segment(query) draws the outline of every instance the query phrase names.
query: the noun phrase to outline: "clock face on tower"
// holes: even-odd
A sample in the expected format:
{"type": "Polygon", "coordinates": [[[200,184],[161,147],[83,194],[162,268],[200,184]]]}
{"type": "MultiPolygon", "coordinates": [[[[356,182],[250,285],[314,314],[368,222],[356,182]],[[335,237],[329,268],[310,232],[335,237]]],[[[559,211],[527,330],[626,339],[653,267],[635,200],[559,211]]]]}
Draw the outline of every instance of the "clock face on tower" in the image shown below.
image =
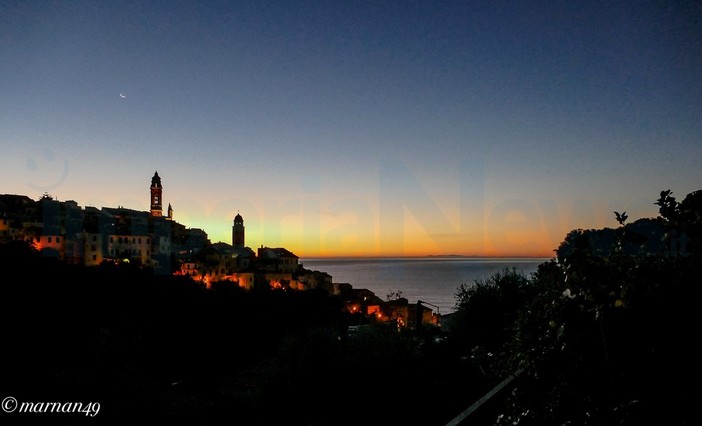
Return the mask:
{"type": "Polygon", "coordinates": [[[159,202],[159,197],[157,196],[154,197],[155,204],[158,204],[159,202]]]}

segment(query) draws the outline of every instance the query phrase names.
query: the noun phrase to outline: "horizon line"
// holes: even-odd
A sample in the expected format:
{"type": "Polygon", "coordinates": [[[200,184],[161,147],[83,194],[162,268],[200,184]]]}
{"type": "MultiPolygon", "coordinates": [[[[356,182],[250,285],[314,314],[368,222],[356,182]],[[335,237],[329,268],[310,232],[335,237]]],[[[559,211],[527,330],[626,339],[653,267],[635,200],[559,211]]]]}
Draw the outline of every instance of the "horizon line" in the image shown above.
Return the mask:
{"type": "Polygon", "coordinates": [[[326,255],[322,256],[299,256],[300,260],[309,259],[429,259],[433,258],[450,259],[450,258],[457,259],[550,259],[554,257],[552,256],[517,255],[326,255]]]}

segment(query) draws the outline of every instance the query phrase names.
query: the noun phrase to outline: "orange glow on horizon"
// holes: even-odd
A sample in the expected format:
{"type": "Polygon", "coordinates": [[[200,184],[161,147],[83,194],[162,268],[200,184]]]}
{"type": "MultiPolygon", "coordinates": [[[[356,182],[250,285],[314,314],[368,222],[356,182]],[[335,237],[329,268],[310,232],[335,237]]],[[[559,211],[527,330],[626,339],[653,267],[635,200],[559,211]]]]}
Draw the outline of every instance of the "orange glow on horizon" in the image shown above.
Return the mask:
{"type": "Polygon", "coordinates": [[[442,211],[437,206],[431,215],[418,211],[397,210],[391,218],[381,217],[383,212],[376,203],[348,202],[344,210],[336,206],[343,203],[332,199],[328,203],[337,210],[330,209],[321,201],[316,202],[314,209],[305,210],[305,199],[297,203],[293,201],[279,203],[275,206],[282,209],[292,205],[292,211],[266,212],[266,205],[248,204],[245,210],[238,210],[236,203],[214,206],[210,213],[200,205],[193,209],[183,208],[179,214],[181,223],[191,223],[191,227],[204,229],[212,242],[232,243],[232,219],[239,211],[243,217],[246,233],[246,245],[254,249],[261,247],[284,247],[302,258],[349,257],[405,257],[453,255],[483,257],[521,257],[550,258],[570,230],[605,226],[609,218],[608,206],[591,206],[592,215],[585,217],[586,222],[572,211],[572,206],[533,202],[526,200],[495,201],[485,207],[481,217],[474,222],[462,220],[458,211],[448,206],[442,211]]]}
{"type": "MultiPolygon", "coordinates": [[[[163,201],[173,206],[177,222],[191,229],[203,229],[212,243],[221,242],[232,244],[232,220],[239,211],[244,219],[246,246],[255,250],[259,247],[284,247],[302,258],[461,256],[480,257],[519,257],[550,258],[569,231],[579,228],[600,228],[612,224],[611,207],[607,203],[577,199],[547,200],[519,198],[486,190],[481,199],[465,198],[455,187],[436,191],[404,166],[399,168],[398,173],[418,185],[400,188],[396,195],[394,185],[379,185],[378,191],[370,191],[365,198],[356,198],[342,192],[291,192],[283,196],[267,198],[258,193],[240,194],[241,198],[233,199],[212,197],[171,199],[165,192],[163,201]]],[[[629,209],[633,218],[635,209],[629,209]]]]}

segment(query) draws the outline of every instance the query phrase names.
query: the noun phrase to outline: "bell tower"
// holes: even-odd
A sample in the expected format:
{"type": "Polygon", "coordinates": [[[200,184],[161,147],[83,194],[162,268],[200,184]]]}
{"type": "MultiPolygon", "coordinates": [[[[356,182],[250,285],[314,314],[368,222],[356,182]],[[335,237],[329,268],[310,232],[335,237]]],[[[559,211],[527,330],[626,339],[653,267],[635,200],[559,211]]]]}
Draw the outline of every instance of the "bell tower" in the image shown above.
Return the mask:
{"type": "Polygon", "coordinates": [[[243,219],[241,215],[238,212],[233,221],[232,236],[232,243],[235,248],[245,248],[245,229],[243,219]]]}
{"type": "Polygon", "coordinates": [[[151,215],[155,217],[162,217],[162,190],[161,179],[156,171],[151,181],[150,194],[151,215]]]}

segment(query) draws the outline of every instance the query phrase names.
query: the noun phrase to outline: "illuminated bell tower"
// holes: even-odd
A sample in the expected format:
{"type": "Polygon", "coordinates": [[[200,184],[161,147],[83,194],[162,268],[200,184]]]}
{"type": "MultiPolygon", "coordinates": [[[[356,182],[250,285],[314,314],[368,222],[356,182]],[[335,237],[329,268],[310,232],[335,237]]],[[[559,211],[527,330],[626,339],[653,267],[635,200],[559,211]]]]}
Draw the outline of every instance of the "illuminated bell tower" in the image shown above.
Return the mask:
{"type": "Polygon", "coordinates": [[[151,215],[155,217],[162,217],[162,190],[161,179],[156,171],[153,177],[152,177],[150,190],[151,200],[151,215]]]}
{"type": "Polygon", "coordinates": [[[245,232],[243,219],[241,215],[237,214],[235,217],[233,222],[232,235],[233,246],[237,248],[245,248],[245,232]]]}

